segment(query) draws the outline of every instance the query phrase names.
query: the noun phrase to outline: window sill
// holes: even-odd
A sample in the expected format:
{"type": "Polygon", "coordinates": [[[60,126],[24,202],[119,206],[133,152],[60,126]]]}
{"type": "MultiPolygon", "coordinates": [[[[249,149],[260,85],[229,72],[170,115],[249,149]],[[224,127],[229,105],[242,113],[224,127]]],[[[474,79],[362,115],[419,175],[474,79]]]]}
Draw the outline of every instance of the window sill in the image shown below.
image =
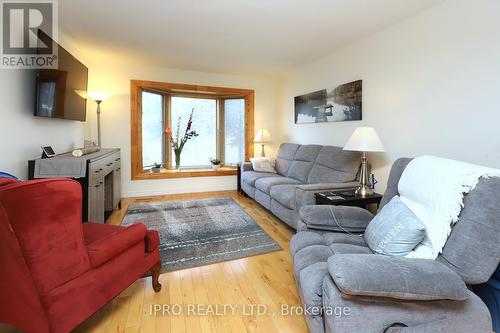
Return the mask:
{"type": "Polygon", "coordinates": [[[161,179],[180,178],[201,177],[224,176],[237,175],[237,167],[222,167],[218,170],[208,169],[184,169],[179,170],[171,169],[163,169],[159,172],[152,172],[144,171],[141,173],[132,176],[132,180],[142,180],[161,179]]]}

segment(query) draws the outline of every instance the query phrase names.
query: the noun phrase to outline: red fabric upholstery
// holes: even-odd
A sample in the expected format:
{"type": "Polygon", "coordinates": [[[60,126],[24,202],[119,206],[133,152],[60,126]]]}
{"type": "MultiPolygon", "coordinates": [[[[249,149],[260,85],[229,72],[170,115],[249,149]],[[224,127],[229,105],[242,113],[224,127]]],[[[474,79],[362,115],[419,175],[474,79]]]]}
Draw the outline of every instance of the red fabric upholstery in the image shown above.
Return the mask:
{"type": "Polygon", "coordinates": [[[24,182],[16,181],[7,183],[0,180],[0,321],[17,327],[27,332],[57,333],[68,332],[111,300],[159,261],[159,250],[145,251],[151,233],[141,223],[128,228],[90,223],[81,224],[81,188],[79,182],[63,179],[51,179],[24,182]]]}
{"type": "Polygon", "coordinates": [[[157,231],[152,230],[148,230],[147,233],[145,240],[146,244],[146,252],[151,252],[155,251],[158,247],[160,243],[159,235],[157,231]]]}
{"type": "MultiPolygon", "coordinates": [[[[92,266],[97,267],[105,263],[109,260],[126,250],[132,247],[138,243],[144,244],[147,231],[144,224],[135,224],[125,228],[121,228],[117,232],[113,232],[87,245],[87,249],[92,266]]],[[[89,222],[85,224],[92,224],[89,222]]]]}

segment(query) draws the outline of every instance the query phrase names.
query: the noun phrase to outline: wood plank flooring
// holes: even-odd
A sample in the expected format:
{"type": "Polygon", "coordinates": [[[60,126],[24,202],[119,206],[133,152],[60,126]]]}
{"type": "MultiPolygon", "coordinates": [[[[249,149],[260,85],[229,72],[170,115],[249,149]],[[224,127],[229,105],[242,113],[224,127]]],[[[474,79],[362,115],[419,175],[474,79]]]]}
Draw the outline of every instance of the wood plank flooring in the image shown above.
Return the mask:
{"type": "MultiPolygon", "coordinates": [[[[305,321],[301,315],[281,315],[280,307],[284,304],[299,305],[300,301],[292,272],[292,264],[289,252],[289,240],[295,232],[251,199],[244,197],[233,191],[172,195],[122,199],[122,211],[115,211],[107,223],[120,224],[129,203],[202,198],[218,196],[231,196],[272,238],[279,243],[283,250],[266,254],[163,274],[159,277],[163,287],[160,293],[154,293],[150,278],[140,279],[123,292],[109,304],[76,329],[77,333],[120,333],[217,332],[249,333],[256,332],[308,332],[305,321]],[[222,304],[227,304],[226,315],[222,315],[222,304]],[[214,311],[217,304],[219,312],[209,312],[210,305],[214,311]],[[155,305],[163,308],[155,314],[155,305]],[[205,307],[201,309],[193,308],[198,304],[205,307]],[[179,307],[173,304],[178,304],[183,308],[179,315],[179,307]],[[257,309],[262,312],[268,312],[259,316],[257,309]],[[229,306],[235,307],[234,315],[229,306]],[[170,312],[163,316],[162,311],[170,312]]],[[[0,325],[0,333],[10,333],[18,331],[0,325]]]]}

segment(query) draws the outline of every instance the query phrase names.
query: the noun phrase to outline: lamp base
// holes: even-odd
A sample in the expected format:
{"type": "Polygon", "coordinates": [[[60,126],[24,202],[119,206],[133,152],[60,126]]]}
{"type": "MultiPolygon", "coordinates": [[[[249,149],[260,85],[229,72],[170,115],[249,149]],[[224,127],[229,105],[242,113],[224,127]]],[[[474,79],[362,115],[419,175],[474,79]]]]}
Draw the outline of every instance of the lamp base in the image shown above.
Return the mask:
{"type": "Polygon", "coordinates": [[[360,185],[355,191],[355,193],[356,195],[364,197],[369,195],[373,195],[374,192],[373,191],[368,185],[360,185]]]}

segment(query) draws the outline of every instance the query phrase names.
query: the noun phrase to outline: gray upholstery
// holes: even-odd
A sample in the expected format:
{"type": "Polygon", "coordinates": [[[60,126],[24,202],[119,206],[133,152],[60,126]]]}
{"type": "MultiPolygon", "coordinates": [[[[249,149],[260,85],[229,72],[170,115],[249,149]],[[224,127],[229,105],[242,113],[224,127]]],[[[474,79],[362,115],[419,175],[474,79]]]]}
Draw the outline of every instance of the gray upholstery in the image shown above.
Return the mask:
{"type": "Polygon", "coordinates": [[[267,209],[270,209],[271,207],[271,198],[268,194],[257,189],[255,191],[255,195],[254,199],[260,204],[267,209]]]}
{"type": "Polygon", "coordinates": [[[367,210],[358,207],[350,206],[310,205],[306,205],[301,208],[299,213],[302,221],[306,224],[309,229],[335,231],[340,232],[344,231],[353,232],[363,232],[374,216],[374,215],[367,210]]]}
{"type": "Polygon", "coordinates": [[[254,187],[257,180],[268,177],[276,177],[277,175],[273,173],[269,173],[252,171],[244,171],[246,172],[242,172],[241,179],[242,177],[242,182],[243,182],[254,187]]]}
{"type": "Polygon", "coordinates": [[[300,182],[292,178],[285,177],[281,176],[276,176],[274,177],[265,177],[258,179],[255,183],[255,187],[259,190],[268,194],[270,194],[271,189],[272,187],[277,185],[292,184],[300,184],[300,182]]]}
{"type": "MultiPolygon", "coordinates": [[[[314,220],[323,220],[327,218],[324,208],[314,208],[304,207],[297,221],[298,233],[291,239],[290,248],[294,263],[294,272],[302,300],[316,304],[321,297],[323,307],[339,310],[335,313],[325,313],[319,316],[304,316],[312,333],[373,332],[492,332],[491,316],[484,303],[474,294],[465,288],[463,284],[475,284],[487,281],[499,264],[500,250],[498,243],[500,236],[500,200],[497,190],[500,186],[500,178],[480,179],[475,189],[465,196],[464,205],[459,220],[454,226],[441,255],[434,261],[385,256],[372,254],[362,237],[346,233],[312,229],[309,224],[314,225],[314,220]],[[448,299],[428,300],[402,299],[422,297],[422,295],[448,299]],[[330,259],[331,274],[324,271],[325,263],[330,259]],[[376,293],[357,295],[362,288],[376,293]],[[392,327],[397,322],[408,326],[403,328],[392,327]],[[342,288],[343,293],[330,274],[335,276],[342,288]],[[322,291],[317,289],[322,277],[322,291]]],[[[398,194],[397,185],[405,166],[412,160],[407,158],[395,161],[391,170],[386,191],[382,200],[381,208],[398,194]]]]}
{"type": "Polygon", "coordinates": [[[281,144],[277,155],[275,168],[276,168],[277,173],[283,176],[287,176],[288,170],[294,158],[296,152],[301,145],[290,143],[281,144]]]}
{"type": "Polygon", "coordinates": [[[441,300],[445,299],[461,301],[467,299],[467,287],[459,275],[446,266],[434,260],[424,259],[413,259],[383,255],[368,255],[336,254],[328,259],[328,270],[336,285],[344,294],[355,295],[381,297],[410,300],[441,300]]]}
{"type": "Polygon", "coordinates": [[[355,179],[356,174],[359,163],[359,154],[354,152],[344,151],[341,147],[323,146],[319,152],[314,165],[308,177],[307,183],[322,183],[345,182],[355,179]]]}
{"type": "Polygon", "coordinates": [[[354,180],[358,168],[360,154],[352,152],[344,151],[339,147],[312,145],[301,145],[289,143],[283,143],[278,151],[276,162],[277,174],[258,172],[253,171],[250,163],[242,163],[241,168],[241,189],[290,226],[296,229],[299,208],[306,204],[315,204],[314,192],[316,192],[341,188],[352,188],[358,186],[359,182],[354,180]]]}
{"type": "Polygon", "coordinates": [[[394,196],[399,195],[398,186],[399,180],[404,170],[408,164],[413,158],[400,158],[395,161],[392,166],[390,171],[388,180],[386,190],[382,199],[379,205],[379,212],[394,196]]]}
{"type": "Polygon", "coordinates": [[[271,188],[270,194],[273,199],[285,207],[294,210],[295,208],[295,201],[296,195],[295,190],[296,192],[297,186],[295,185],[276,185],[271,188]]]}
{"type": "MultiPolygon", "coordinates": [[[[323,316],[324,324],[324,329],[317,329],[308,324],[311,333],[318,333],[322,332],[331,333],[382,333],[394,323],[403,323],[408,326],[407,331],[400,332],[431,333],[456,333],[460,332],[475,333],[492,333],[491,320],[488,310],[480,298],[468,290],[467,300],[463,301],[440,300],[434,301],[413,301],[395,300],[390,298],[374,297],[349,296],[342,293],[328,274],[323,281],[322,293],[323,307],[337,310],[337,314],[323,316]],[[428,325],[429,330],[422,330],[423,325],[428,325]]],[[[303,280],[302,284],[307,283],[303,280]]]]}
{"type": "Polygon", "coordinates": [[[477,284],[486,282],[491,276],[499,265],[500,251],[500,197],[497,193],[500,188],[500,177],[481,179],[474,189],[464,197],[464,206],[457,222],[453,228],[450,236],[438,260],[456,271],[464,280],[468,284],[477,284]]]}

